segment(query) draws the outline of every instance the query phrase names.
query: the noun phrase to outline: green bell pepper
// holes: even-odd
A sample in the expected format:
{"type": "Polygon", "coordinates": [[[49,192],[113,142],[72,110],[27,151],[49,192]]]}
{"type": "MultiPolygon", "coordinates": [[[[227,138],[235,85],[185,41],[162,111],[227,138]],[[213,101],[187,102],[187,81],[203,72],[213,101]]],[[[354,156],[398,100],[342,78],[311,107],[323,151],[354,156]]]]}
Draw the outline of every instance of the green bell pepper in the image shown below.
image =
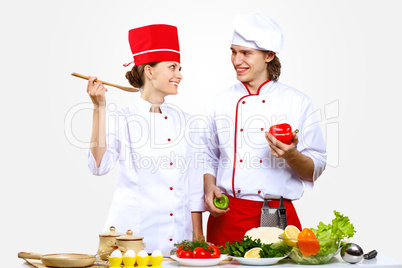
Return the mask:
{"type": "Polygon", "coordinates": [[[215,197],[213,201],[214,205],[219,209],[225,209],[227,208],[229,204],[229,200],[227,196],[223,194],[222,193],[222,197],[220,198],[215,197]]]}

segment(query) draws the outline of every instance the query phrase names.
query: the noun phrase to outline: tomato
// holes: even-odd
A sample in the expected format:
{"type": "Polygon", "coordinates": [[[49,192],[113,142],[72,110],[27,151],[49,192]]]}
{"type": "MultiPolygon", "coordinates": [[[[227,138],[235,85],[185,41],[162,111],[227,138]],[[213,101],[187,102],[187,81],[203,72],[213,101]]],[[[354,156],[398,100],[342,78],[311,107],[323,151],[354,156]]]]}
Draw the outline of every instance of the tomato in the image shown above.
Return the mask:
{"type": "Polygon", "coordinates": [[[298,246],[300,251],[303,255],[307,257],[312,255],[316,255],[319,251],[320,249],[320,245],[314,233],[308,228],[304,228],[298,235],[298,246]]]}
{"type": "Polygon", "coordinates": [[[193,252],[189,250],[187,250],[181,249],[183,250],[179,251],[179,253],[175,254],[178,256],[176,257],[183,258],[192,258],[193,256],[193,252]]]}
{"type": "Polygon", "coordinates": [[[211,252],[210,252],[206,250],[201,247],[198,247],[193,250],[193,258],[197,258],[202,259],[211,258],[211,252]]]}
{"type": "Polygon", "coordinates": [[[184,245],[180,245],[177,247],[176,254],[177,256],[178,254],[181,250],[183,250],[184,245]]]}
{"type": "Polygon", "coordinates": [[[221,253],[218,247],[214,245],[211,245],[207,248],[213,250],[213,252],[211,254],[211,258],[220,258],[221,254],[221,253]]]}

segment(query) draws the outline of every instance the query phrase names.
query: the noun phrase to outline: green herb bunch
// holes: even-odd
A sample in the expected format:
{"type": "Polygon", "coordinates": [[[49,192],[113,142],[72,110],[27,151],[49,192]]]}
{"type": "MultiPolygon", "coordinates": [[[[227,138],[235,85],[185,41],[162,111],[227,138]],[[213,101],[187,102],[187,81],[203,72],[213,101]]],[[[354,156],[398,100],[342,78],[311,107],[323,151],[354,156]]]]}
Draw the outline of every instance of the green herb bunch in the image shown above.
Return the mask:
{"type": "Polygon", "coordinates": [[[195,248],[200,247],[210,252],[214,251],[213,250],[209,248],[209,244],[203,240],[198,240],[192,241],[188,240],[184,240],[182,241],[174,244],[175,248],[171,250],[170,254],[176,254],[176,251],[179,246],[182,246],[183,249],[189,251],[187,250],[193,251],[195,248]]]}
{"type": "Polygon", "coordinates": [[[281,257],[286,256],[290,252],[292,248],[281,241],[275,243],[267,244],[261,243],[260,239],[253,240],[248,236],[244,236],[241,241],[235,241],[232,243],[226,242],[225,247],[220,247],[221,254],[227,254],[231,256],[238,257],[244,257],[245,253],[249,250],[253,248],[258,247],[262,249],[259,254],[261,258],[266,258],[281,257]]]}

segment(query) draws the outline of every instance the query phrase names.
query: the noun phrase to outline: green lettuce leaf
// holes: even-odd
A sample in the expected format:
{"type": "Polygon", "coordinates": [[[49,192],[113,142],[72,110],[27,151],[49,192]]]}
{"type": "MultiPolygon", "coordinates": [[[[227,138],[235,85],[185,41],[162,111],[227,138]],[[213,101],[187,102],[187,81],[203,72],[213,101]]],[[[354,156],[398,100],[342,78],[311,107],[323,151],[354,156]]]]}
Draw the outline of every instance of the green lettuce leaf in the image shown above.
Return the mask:
{"type": "Polygon", "coordinates": [[[336,218],[332,220],[332,224],[327,225],[322,222],[318,223],[317,229],[311,228],[314,233],[318,239],[340,239],[349,238],[353,237],[354,233],[356,232],[353,225],[350,221],[349,217],[345,216],[338,212],[334,210],[335,217],[336,218]]]}

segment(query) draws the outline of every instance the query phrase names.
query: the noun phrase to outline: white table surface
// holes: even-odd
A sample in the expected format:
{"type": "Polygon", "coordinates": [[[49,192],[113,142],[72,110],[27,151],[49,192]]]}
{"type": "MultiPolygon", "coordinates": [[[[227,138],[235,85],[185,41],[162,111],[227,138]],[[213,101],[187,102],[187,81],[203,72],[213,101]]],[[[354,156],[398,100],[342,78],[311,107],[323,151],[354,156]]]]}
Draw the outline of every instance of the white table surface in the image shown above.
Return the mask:
{"type": "MultiPolygon", "coordinates": [[[[356,264],[350,264],[343,261],[339,255],[330,260],[327,264],[323,265],[311,265],[316,267],[321,266],[332,268],[343,267],[341,268],[350,267],[360,267],[385,268],[402,268],[402,264],[391,258],[383,254],[379,253],[375,259],[369,260],[363,260],[356,264]]],[[[225,268],[236,267],[273,267],[271,268],[278,267],[282,268],[287,267],[295,267],[312,266],[310,265],[299,265],[289,260],[284,260],[274,265],[268,266],[251,266],[241,265],[236,261],[224,261],[220,263],[217,267],[225,268]]],[[[164,268],[176,267],[180,267],[180,264],[178,262],[171,260],[164,260],[162,264],[164,268]]],[[[17,258],[17,264],[13,267],[20,268],[27,268],[32,266],[27,263],[23,260],[17,258]]]]}

